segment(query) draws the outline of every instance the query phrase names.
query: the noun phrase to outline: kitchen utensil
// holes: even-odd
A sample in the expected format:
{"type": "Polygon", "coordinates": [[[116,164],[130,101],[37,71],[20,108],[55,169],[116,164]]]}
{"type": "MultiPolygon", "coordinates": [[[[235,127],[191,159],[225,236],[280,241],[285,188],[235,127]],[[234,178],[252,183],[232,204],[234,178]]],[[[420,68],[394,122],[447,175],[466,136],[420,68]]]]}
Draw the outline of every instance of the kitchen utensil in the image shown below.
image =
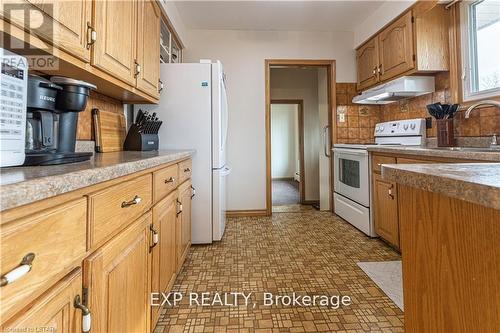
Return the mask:
{"type": "Polygon", "coordinates": [[[437,128],[437,146],[440,147],[449,147],[454,146],[454,138],[453,119],[438,119],[436,120],[437,128]]]}

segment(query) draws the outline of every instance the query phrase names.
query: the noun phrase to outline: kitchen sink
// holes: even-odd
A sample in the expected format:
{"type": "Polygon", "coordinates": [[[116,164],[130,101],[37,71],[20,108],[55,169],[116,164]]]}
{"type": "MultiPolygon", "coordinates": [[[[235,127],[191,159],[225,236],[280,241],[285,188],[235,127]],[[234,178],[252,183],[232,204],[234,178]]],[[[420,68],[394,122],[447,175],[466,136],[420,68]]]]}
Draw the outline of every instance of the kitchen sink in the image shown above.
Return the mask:
{"type": "Polygon", "coordinates": [[[433,148],[431,149],[440,150],[454,151],[473,152],[499,152],[500,154],[500,149],[498,148],[478,147],[436,147],[438,148],[433,148]]]}

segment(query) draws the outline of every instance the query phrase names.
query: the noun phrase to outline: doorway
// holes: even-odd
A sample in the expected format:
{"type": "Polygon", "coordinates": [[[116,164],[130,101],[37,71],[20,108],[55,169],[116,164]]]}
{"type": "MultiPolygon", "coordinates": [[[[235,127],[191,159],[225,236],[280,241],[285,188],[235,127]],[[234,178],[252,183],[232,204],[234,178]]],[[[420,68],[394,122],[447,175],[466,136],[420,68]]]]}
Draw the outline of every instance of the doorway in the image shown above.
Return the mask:
{"type": "Polygon", "coordinates": [[[271,100],[271,158],[272,198],[272,207],[302,204],[304,200],[304,173],[301,171],[304,169],[303,104],[303,100],[271,100]]]}
{"type": "MultiPolygon", "coordinates": [[[[332,180],[331,173],[332,167],[331,150],[335,121],[333,123],[335,103],[335,60],[265,60],[266,125],[266,207],[267,215],[272,215],[273,205],[279,204],[282,198],[275,187],[282,185],[293,185],[298,188],[299,196],[298,202],[302,204],[315,204],[323,210],[333,210],[332,194],[332,180]],[[283,177],[287,184],[280,183],[276,171],[276,161],[273,138],[273,111],[278,105],[291,104],[290,111],[298,100],[301,100],[302,117],[300,117],[302,122],[302,157],[298,159],[298,175],[292,175],[295,182],[291,182],[290,171],[283,177]],[[315,88],[314,98],[308,97],[315,88]],[[290,102],[279,104],[279,100],[290,102]],[[311,73],[316,73],[313,79],[311,73]]],[[[289,199],[293,201],[293,188],[284,189],[282,190],[291,195],[289,199]]],[[[291,163],[287,163],[290,168],[291,163]]]]}

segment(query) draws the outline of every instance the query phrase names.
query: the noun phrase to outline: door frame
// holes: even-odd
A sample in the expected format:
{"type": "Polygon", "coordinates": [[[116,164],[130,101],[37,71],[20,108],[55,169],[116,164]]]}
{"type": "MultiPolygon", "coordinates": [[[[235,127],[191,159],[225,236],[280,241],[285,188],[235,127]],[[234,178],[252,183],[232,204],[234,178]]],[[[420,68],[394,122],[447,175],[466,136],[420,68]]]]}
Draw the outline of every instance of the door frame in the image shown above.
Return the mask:
{"type": "MultiPolygon", "coordinates": [[[[334,121],[336,112],[336,60],[321,60],[287,59],[265,59],[265,101],[266,147],[266,216],[272,216],[272,190],[271,167],[271,119],[270,114],[271,96],[270,75],[272,66],[288,67],[292,68],[301,67],[319,67],[327,69],[328,107],[328,118],[329,128],[330,146],[331,148],[337,139],[333,135],[336,131],[336,121],[334,121]]],[[[333,211],[333,179],[332,175],[333,165],[333,159],[330,154],[329,173],[330,177],[329,188],[329,194],[330,210],[333,211]]]]}
{"type": "MultiPolygon", "coordinates": [[[[269,104],[281,104],[298,105],[298,125],[299,147],[299,164],[300,172],[299,177],[300,181],[299,188],[299,200],[300,204],[303,204],[305,200],[305,172],[304,163],[305,165],[304,156],[304,123],[303,104],[303,100],[297,99],[272,99],[269,104]]],[[[272,150],[271,153],[272,156],[272,150]]]]}

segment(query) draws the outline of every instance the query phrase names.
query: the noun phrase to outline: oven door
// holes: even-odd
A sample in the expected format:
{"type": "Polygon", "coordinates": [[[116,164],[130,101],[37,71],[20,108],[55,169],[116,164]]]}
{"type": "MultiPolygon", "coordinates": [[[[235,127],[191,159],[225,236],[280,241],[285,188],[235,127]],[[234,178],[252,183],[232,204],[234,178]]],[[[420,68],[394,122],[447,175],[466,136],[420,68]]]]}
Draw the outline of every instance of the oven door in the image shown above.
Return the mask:
{"type": "Polygon", "coordinates": [[[362,149],[334,148],[334,188],[335,192],[352,200],[366,207],[369,207],[369,161],[368,152],[362,149]]]}

